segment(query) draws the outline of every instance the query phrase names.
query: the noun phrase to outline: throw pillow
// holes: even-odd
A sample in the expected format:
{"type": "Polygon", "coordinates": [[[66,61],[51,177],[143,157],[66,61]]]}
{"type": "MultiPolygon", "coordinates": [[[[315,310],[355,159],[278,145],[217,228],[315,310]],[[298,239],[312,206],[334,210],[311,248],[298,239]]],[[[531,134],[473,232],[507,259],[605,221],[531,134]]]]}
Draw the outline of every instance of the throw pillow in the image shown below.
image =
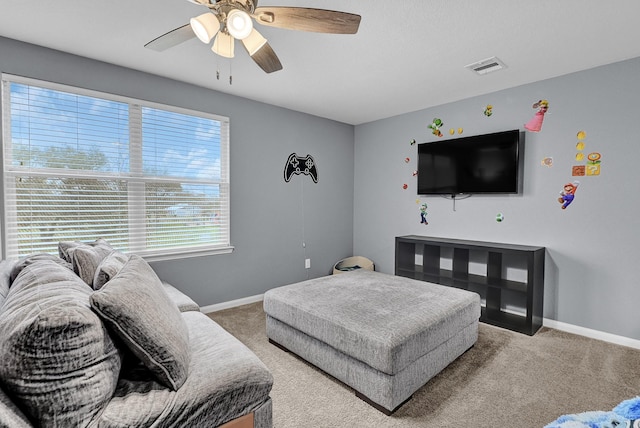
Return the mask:
{"type": "Polygon", "coordinates": [[[3,386],[23,411],[40,426],[66,426],[83,427],[94,423],[115,392],[121,364],[121,356],[100,319],[90,308],[89,300],[92,290],[70,270],[52,260],[38,260],[23,268],[14,280],[0,314],[0,380],[3,386]]]}
{"type": "Polygon", "coordinates": [[[92,286],[96,270],[100,262],[109,254],[114,250],[106,240],[100,238],[93,242],[89,243],[84,243],[76,241],[63,241],[59,242],[58,247],[60,257],[72,264],[73,269],[88,285],[92,286]]]}
{"type": "Polygon", "coordinates": [[[31,428],[33,426],[26,416],[6,394],[0,387],[0,419],[3,427],[20,428],[31,428]]]}
{"type": "Polygon", "coordinates": [[[128,256],[118,251],[113,251],[101,261],[96,270],[93,280],[93,286],[94,290],[98,290],[121,270],[125,263],[129,260],[128,256]]]}
{"type": "Polygon", "coordinates": [[[11,282],[11,273],[16,263],[16,260],[0,260],[0,307],[1,307],[8,294],[10,288],[11,282]]]}
{"type": "Polygon", "coordinates": [[[70,263],[72,262],[72,254],[75,249],[80,246],[85,246],[96,245],[106,243],[106,240],[100,238],[95,241],[90,243],[89,242],[73,241],[59,241],[58,246],[59,257],[66,261],[70,263]]]}
{"type": "Polygon", "coordinates": [[[168,297],[160,280],[150,266],[140,256],[132,255],[118,273],[109,281],[91,295],[91,305],[99,315],[123,341],[128,347],[154,374],[162,384],[173,390],[177,390],[186,381],[190,359],[188,332],[187,327],[177,307],[168,297]]]}

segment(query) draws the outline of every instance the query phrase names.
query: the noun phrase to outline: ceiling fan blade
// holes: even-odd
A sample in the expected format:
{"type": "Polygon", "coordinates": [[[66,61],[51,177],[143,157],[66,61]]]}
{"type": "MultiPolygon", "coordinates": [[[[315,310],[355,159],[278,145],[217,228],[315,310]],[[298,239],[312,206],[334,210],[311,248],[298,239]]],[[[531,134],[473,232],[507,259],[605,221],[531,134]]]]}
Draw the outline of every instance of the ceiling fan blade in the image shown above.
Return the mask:
{"type": "Polygon", "coordinates": [[[175,46],[192,38],[196,37],[192,29],[190,24],[186,24],[186,25],[179,27],[164,34],[145,44],[144,47],[160,52],[175,46]]]}
{"type": "Polygon", "coordinates": [[[272,7],[257,7],[254,13],[254,17],[258,23],[268,26],[303,31],[337,34],[353,34],[357,33],[361,19],[360,15],[343,12],[329,10],[295,7],[272,7]]]}
{"type": "Polygon", "coordinates": [[[271,73],[277,71],[282,70],[283,67],[279,59],[271,47],[267,42],[262,48],[250,57],[267,73],[271,73]]]}
{"type": "Polygon", "coordinates": [[[265,38],[254,28],[249,36],[242,41],[245,48],[251,57],[256,63],[261,68],[267,73],[271,73],[283,69],[279,59],[265,38]]]}

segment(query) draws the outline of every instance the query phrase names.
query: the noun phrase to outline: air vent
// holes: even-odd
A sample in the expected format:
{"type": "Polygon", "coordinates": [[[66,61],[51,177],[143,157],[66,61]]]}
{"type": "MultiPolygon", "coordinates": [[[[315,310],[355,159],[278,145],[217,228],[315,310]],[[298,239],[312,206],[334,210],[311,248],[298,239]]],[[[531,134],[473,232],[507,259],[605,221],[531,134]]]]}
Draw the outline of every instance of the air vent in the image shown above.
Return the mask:
{"type": "Polygon", "coordinates": [[[464,67],[478,74],[479,75],[483,75],[492,72],[507,68],[505,64],[500,60],[496,57],[491,57],[466,66],[464,67]]]}

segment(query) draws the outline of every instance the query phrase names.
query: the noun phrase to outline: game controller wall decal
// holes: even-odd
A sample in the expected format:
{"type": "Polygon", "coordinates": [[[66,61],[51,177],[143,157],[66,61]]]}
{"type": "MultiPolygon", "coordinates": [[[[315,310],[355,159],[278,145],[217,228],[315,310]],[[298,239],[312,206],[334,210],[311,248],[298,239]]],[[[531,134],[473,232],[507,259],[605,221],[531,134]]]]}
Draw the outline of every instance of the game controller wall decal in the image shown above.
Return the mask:
{"type": "Polygon", "coordinates": [[[314,183],[318,183],[318,174],[316,164],[312,156],[308,154],[307,156],[303,157],[298,156],[296,153],[292,153],[288,158],[284,170],[284,178],[285,182],[289,182],[294,174],[297,175],[303,174],[311,177],[314,183]]]}

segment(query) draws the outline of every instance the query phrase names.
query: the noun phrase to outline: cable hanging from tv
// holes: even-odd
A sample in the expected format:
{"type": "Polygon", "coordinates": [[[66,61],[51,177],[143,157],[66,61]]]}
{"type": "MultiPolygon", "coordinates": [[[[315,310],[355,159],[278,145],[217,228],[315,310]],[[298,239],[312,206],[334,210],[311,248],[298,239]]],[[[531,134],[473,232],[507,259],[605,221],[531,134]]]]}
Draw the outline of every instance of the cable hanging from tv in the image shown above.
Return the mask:
{"type": "Polygon", "coordinates": [[[439,195],[445,199],[449,199],[453,201],[453,212],[456,212],[456,200],[460,199],[461,200],[467,199],[468,198],[472,196],[472,194],[461,194],[455,195],[457,194],[453,194],[449,195],[439,195]]]}

